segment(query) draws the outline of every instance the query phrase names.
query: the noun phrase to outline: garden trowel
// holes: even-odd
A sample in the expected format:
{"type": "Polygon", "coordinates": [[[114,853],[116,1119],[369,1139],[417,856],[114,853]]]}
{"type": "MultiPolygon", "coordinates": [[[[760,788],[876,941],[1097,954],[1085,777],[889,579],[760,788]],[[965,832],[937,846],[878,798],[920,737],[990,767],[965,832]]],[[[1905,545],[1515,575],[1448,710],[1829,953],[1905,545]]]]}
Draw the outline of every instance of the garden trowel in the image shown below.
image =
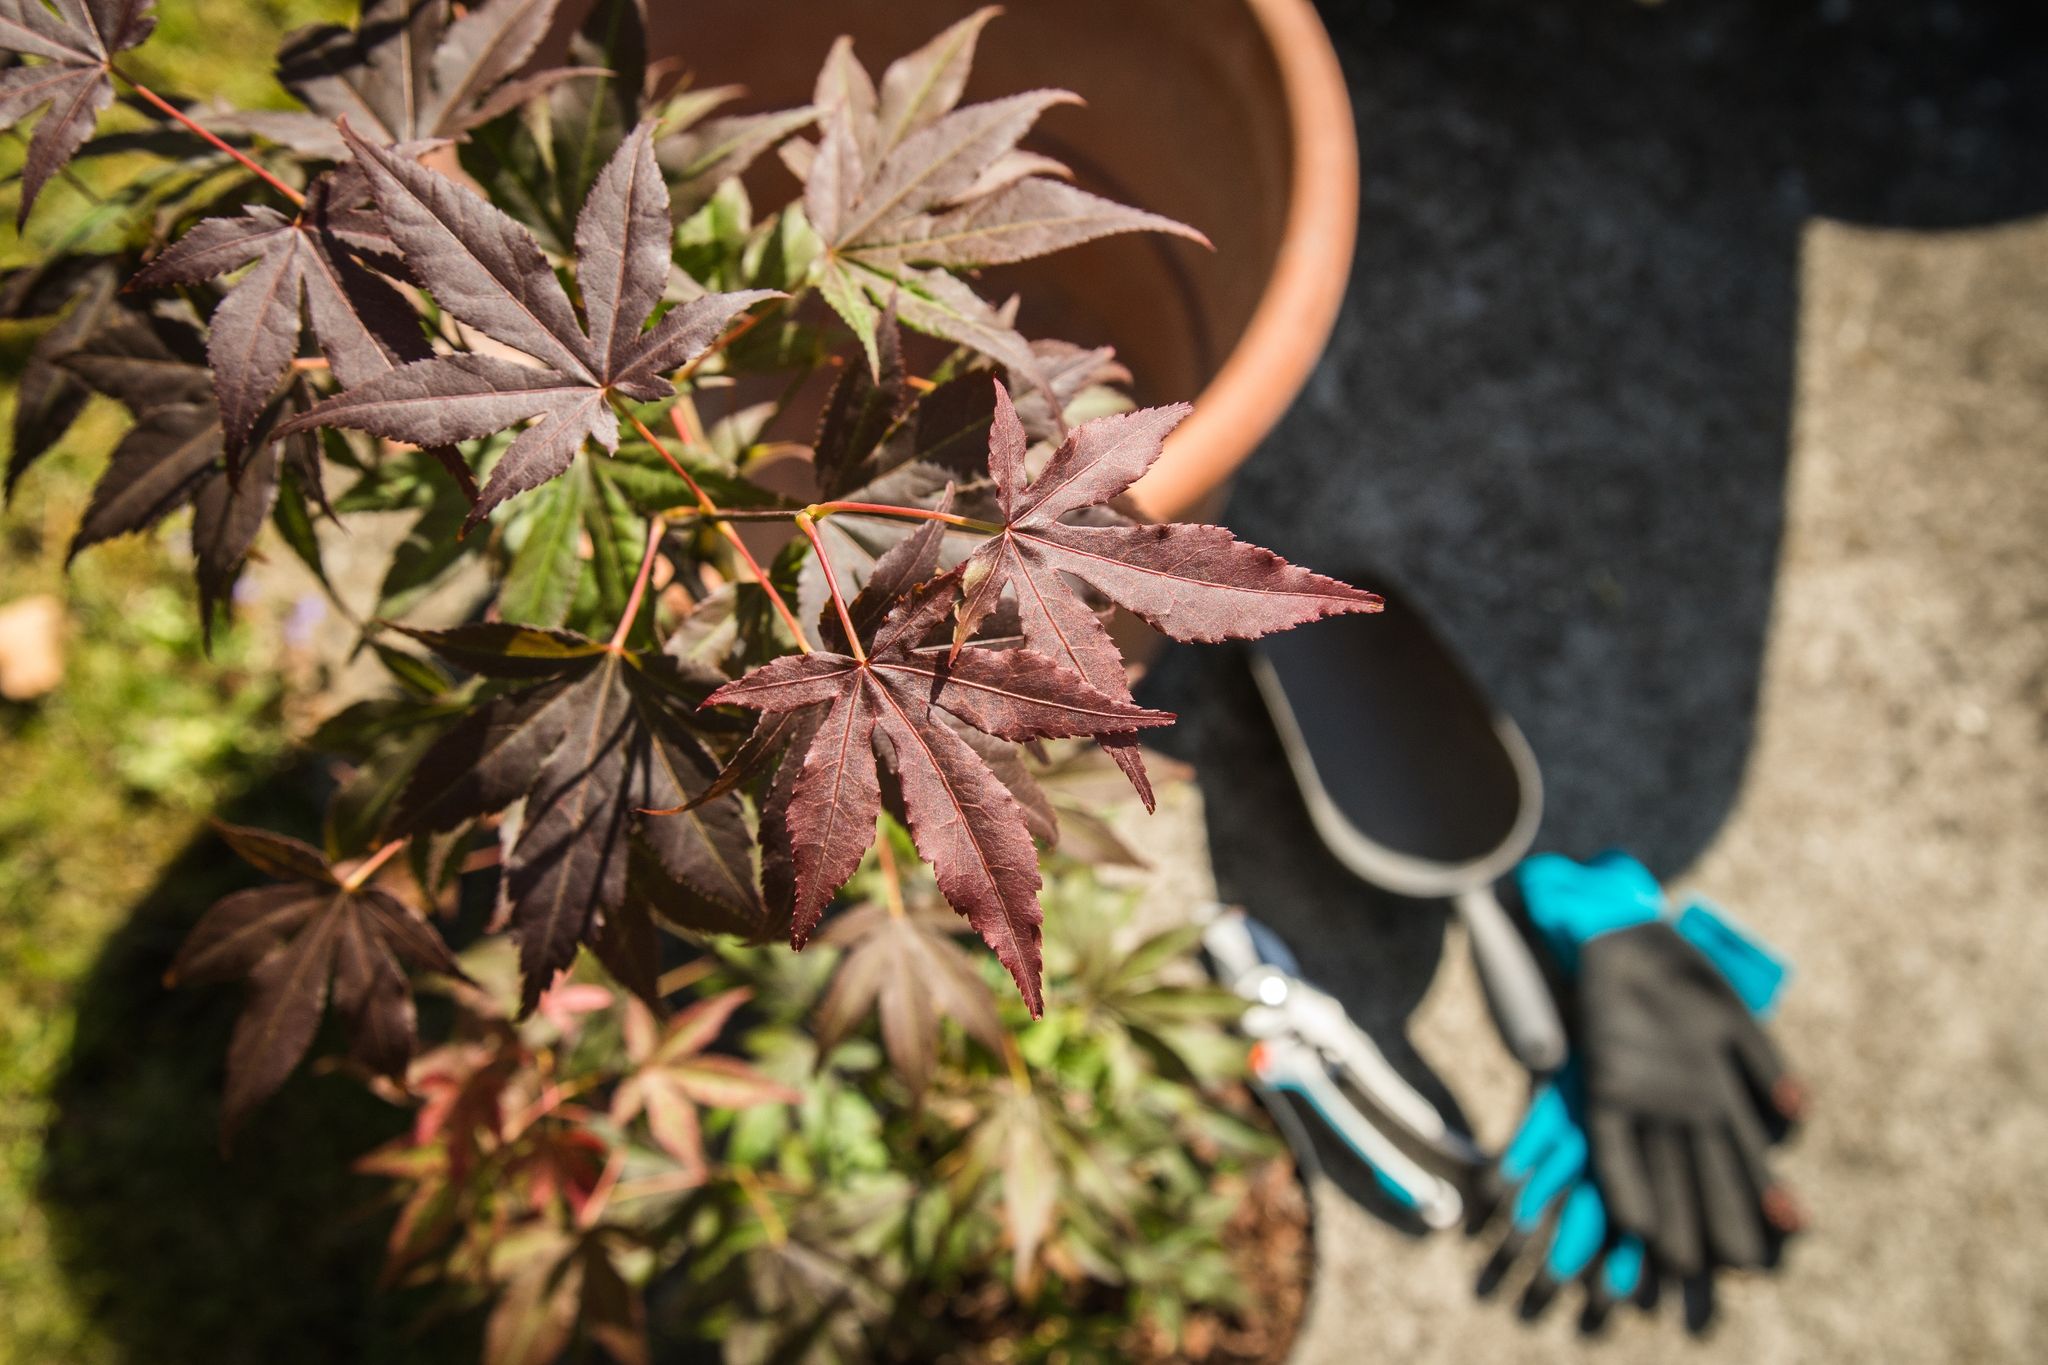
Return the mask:
{"type": "Polygon", "coordinates": [[[1542,811],[1541,779],[1534,754],[1516,724],[1491,703],[1459,660],[1407,598],[1385,590],[1378,574],[1362,573],[1346,580],[1373,583],[1387,600],[1384,613],[1332,617],[1260,642],[1251,656],[1254,674],[1319,837],[1355,876],[1402,897],[1450,900],[1464,921],[1492,1011],[1513,1054],[1534,1073],[1552,1072],[1565,1059],[1565,1034],[1555,1003],[1529,946],[1495,895],[1494,886],[1529,851],[1542,811]]]}

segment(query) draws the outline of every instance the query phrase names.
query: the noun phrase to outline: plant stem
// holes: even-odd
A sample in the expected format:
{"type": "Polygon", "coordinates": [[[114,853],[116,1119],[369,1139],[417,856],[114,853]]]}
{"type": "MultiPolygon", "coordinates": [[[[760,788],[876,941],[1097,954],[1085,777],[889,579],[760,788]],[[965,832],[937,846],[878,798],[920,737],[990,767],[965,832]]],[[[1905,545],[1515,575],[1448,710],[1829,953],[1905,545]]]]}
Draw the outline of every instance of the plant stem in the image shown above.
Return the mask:
{"type": "Polygon", "coordinates": [[[354,891],[359,889],[393,856],[408,842],[408,838],[402,837],[387,844],[364,860],[343,880],[342,885],[345,890],[354,891]]]}
{"type": "Polygon", "coordinates": [[[1001,525],[922,508],[882,504],[834,501],[813,504],[801,509],[722,509],[717,515],[727,520],[764,522],[792,519],[800,510],[817,520],[836,513],[900,517],[913,520],[936,521],[986,535],[1000,534],[1005,528],[1001,525]]]}
{"type": "Polygon", "coordinates": [[[127,83],[140,97],[249,170],[301,209],[305,206],[305,198],[301,193],[286,184],[248,156],[224,141],[165,99],[130,75],[109,65],[109,72],[127,83]]]}
{"type": "Polygon", "coordinates": [[[678,436],[686,446],[710,448],[709,436],[692,396],[682,392],[669,410],[669,418],[678,436]]]}
{"type": "Polygon", "coordinates": [[[892,918],[901,919],[907,915],[902,892],[900,874],[886,827],[876,842],[878,866],[884,880],[885,903],[892,918]]]}
{"type": "Polygon", "coordinates": [[[614,1189],[614,1198],[621,1202],[696,1189],[708,1183],[709,1176],[705,1173],[690,1171],[678,1171],[667,1174],[643,1177],[621,1183],[614,1189]]]}
{"type": "Polygon", "coordinates": [[[854,659],[865,664],[866,656],[837,581],[835,571],[811,517],[802,511],[795,515],[794,523],[810,542],[816,555],[835,609],[848,640],[854,659]]]}
{"type": "Polygon", "coordinates": [[[625,1151],[621,1148],[610,1152],[605,1166],[577,1218],[578,1226],[587,1231],[599,1223],[618,1185],[625,1161],[625,1151]]]}
{"type": "Polygon", "coordinates": [[[707,518],[716,519],[725,516],[701,486],[652,431],[633,413],[625,412],[625,416],[643,440],[647,441],[684,482],[701,511],[707,518]]]}
{"type": "Polygon", "coordinates": [[[646,548],[626,605],[609,646],[614,651],[621,650],[641,607],[666,526],[661,517],[657,516],[650,519],[646,548]]]}
{"type": "Polygon", "coordinates": [[[657,995],[663,999],[705,979],[718,965],[716,959],[707,956],[687,962],[662,974],[657,981],[657,995]]]}
{"type": "Polygon", "coordinates": [[[1031,1080],[1028,1068],[1013,1034],[1005,1032],[1001,1036],[1003,1057],[1008,1069],[1012,1082],[1019,1092],[1028,1094],[1031,1088],[1031,1080]]]}
{"type": "Polygon", "coordinates": [[[917,520],[936,521],[989,535],[999,534],[1006,529],[1001,524],[982,521],[934,510],[864,502],[833,501],[811,505],[803,510],[817,519],[835,513],[852,513],[900,517],[917,520]]]}
{"type": "MultiPolygon", "coordinates": [[[[721,509],[716,514],[717,519],[735,522],[763,522],[791,520],[800,509],[793,508],[775,509],[756,508],[748,509],[721,509]]],[[[690,519],[704,521],[714,519],[699,513],[690,519]]],[[[668,515],[675,518],[677,514],[673,508],[668,515]]]]}
{"type": "Polygon", "coordinates": [[[684,382],[693,377],[704,363],[714,356],[719,354],[759,324],[764,319],[762,314],[747,314],[730,327],[708,349],[684,366],[675,376],[677,382],[684,382]]]}
{"type": "Polygon", "coordinates": [[[730,545],[763,590],[791,633],[800,652],[812,652],[798,619],[737,532],[724,518],[724,514],[688,471],[636,414],[626,410],[624,414],[639,436],[649,443],[688,487],[705,519],[709,520],[730,545]]]}
{"type": "Polygon", "coordinates": [[[604,1078],[598,1076],[588,1076],[575,1081],[550,1083],[534,1103],[515,1117],[507,1126],[507,1139],[517,1138],[542,1119],[557,1111],[568,1101],[602,1083],[604,1078]]]}
{"type": "Polygon", "coordinates": [[[760,1181],[752,1171],[744,1167],[734,1167],[731,1176],[740,1188],[762,1223],[771,1244],[780,1247],[787,1242],[788,1235],[787,1226],[768,1199],[760,1181]]]}

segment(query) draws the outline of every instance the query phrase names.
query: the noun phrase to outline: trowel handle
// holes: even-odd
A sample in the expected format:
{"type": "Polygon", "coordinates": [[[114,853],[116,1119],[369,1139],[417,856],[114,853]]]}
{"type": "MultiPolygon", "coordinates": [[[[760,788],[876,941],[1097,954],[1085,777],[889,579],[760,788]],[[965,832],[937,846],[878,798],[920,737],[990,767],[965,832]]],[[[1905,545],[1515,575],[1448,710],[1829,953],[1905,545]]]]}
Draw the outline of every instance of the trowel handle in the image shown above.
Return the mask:
{"type": "Polygon", "coordinates": [[[1509,1050],[1534,1074],[1546,1074],[1561,1067],[1568,1052],[1564,1028],[1552,994],[1529,947],[1488,884],[1460,893],[1453,902],[1464,922],[1487,997],[1509,1050]]]}

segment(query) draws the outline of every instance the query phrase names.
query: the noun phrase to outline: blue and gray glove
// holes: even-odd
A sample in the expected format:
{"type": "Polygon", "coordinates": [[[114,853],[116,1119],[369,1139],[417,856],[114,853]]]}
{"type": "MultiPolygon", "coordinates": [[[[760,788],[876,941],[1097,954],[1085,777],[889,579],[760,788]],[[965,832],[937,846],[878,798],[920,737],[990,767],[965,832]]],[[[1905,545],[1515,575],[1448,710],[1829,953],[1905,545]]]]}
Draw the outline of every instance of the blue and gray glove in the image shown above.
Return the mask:
{"type": "Polygon", "coordinates": [[[1575,1065],[1570,1064],[1539,1088],[1520,1127],[1473,1201],[1475,1231],[1505,1198],[1510,1211],[1508,1231],[1478,1277],[1477,1294],[1488,1297],[1534,1244],[1542,1247],[1541,1260],[1526,1286],[1518,1311],[1527,1319],[1543,1313],[1563,1285],[1583,1277],[1588,1291],[1581,1327],[1595,1331],[1614,1304],[1635,1295],[1643,1283],[1645,1248],[1639,1237],[1615,1232],[1591,1169],[1590,1148],[1583,1121],[1583,1081],[1575,1065]]]}
{"type": "Polygon", "coordinates": [[[1662,890],[1644,867],[1625,854],[1607,853],[1583,865],[1551,854],[1528,859],[1515,876],[1529,919],[1562,965],[1574,999],[1568,1012],[1583,1105],[1565,1104],[1590,1152],[1591,1169],[1609,1220],[1618,1233],[1640,1237],[1672,1273],[1695,1276],[1714,1266],[1752,1267],[1771,1263],[1781,1241],[1802,1223],[1797,1203],[1769,1172],[1768,1150],[1802,1109],[1803,1097],[1762,1026],[1786,973],[1781,962],[1702,903],[1669,917],[1662,890]]]}

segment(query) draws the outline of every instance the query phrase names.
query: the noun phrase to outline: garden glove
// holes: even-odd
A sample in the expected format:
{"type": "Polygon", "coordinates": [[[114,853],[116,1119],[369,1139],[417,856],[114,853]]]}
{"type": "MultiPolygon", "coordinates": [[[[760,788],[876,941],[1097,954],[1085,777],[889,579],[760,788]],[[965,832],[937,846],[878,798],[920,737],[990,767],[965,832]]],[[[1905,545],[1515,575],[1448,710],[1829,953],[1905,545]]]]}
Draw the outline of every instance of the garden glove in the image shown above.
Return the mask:
{"type": "Polygon", "coordinates": [[[1612,1223],[1648,1242],[1665,1268],[1682,1275],[1699,1275],[1711,1266],[1754,1267],[1773,1261],[1782,1237],[1801,1223],[1797,1204],[1769,1173],[1768,1150],[1801,1108],[1802,1094],[1759,1022],[1783,982],[1783,964],[1704,905],[1692,904],[1676,920],[1666,917],[1663,893],[1643,865],[1622,853],[1606,853],[1584,865],[1551,854],[1528,859],[1515,875],[1530,920],[1555,953],[1573,987],[1572,1036],[1584,1083],[1585,1127],[1595,1174],[1612,1223]]]}
{"type": "Polygon", "coordinates": [[[1506,1198],[1511,1218],[1507,1232],[1479,1276],[1476,1293],[1488,1297],[1534,1244],[1542,1247],[1541,1260],[1524,1291],[1519,1310],[1525,1319],[1541,1315],[1563,1285],[1583,1277],[1588,1289],[1581,1330],[1596,1331],[1614,1304],[1636,1294],[1643,1282],[1645,1249],[1640,1238],[1614,1230],[1590,1166],[1590,1149],[1583,1122],[1583,1077],[1570,1065],[1540,1086],[1514,1138],[1473,1197],[1475,1231],[1506,1198]]]}

